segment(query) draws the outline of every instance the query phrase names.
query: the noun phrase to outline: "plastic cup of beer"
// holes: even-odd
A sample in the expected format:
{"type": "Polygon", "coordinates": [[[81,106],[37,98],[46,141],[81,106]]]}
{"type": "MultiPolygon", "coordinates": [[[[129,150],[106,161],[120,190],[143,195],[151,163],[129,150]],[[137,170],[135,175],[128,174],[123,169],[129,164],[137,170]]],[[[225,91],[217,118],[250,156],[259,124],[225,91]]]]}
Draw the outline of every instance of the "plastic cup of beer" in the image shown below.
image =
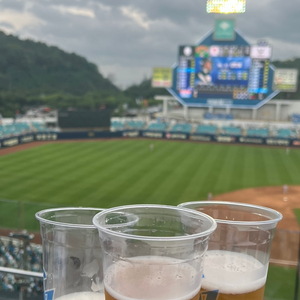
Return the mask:
{"type": "Polygon", "coordinates": [[[42,238],[43,250],[44,295],[44,299],[49,300],[104,300],[102,261],[103,255],[99,240],[98,231],[92,223],[92,219],[97,213],[102,211],[102,209],[86,208],[58,208],[40,211],[36,213],[36,217],[40,222],[40,229],[42,238]]]}
{"type": "Polygon", "coordinates": [[[203,260],[208,244],[209,237],[216,227],[214,219],[202,213],[188,209],[170,206],[158,205],[129,205],[106,210],[96,215],[93,220],[94,225],[98,228],[104,256],[103,260],[105,300],[175,300],[198,300],[203,270],[203,260]],[[128,222],[133,216],[137,218],[135,222],[128,222]]]}
{"type": "Polygon", "coordinates": [[[277,223],[282,219],[282,215],[275,210],[264,207],[247,204],[217,201],[200,201],[198,202],[189,202],[180,204],[179,207],[190,208],[208,214],[216,220],[217,224],[217,228],[211,236],[204,262],[204,271],[201,290],[201,295],[200,299],[221,300],[263,300],[264,292],[268,269],[270,254],[272,240],[274,236],[277,223]]]}

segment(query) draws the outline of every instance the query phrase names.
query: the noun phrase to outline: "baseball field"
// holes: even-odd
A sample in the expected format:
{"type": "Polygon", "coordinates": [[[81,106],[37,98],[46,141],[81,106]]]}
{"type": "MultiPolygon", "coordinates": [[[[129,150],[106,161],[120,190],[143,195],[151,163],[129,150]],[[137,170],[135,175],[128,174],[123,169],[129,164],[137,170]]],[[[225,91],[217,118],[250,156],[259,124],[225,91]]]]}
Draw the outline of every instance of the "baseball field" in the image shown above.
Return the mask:
{"type": "MultiPolygon", "coordinates": [[[[25,201],[30,203],[21,208],[23,226],[31,228],[36,223],[33,217],[34,212],[40,208],[65,205],[70,206],[111,207],[125,204],[144,203],[156,203],[176,205],[185,201],[193,201],[206,199],[209,192],[216,195],[246,188],[289,185],[300,185],[300,151],[292,150],[286,155],[286,149],[243,146],[192,143],[168,141],[132,140],[112,140],[110,141],[71,142],[50,143],[31,148],[6,155],[0,156],[0,199],[25,201]],[[154,144],[151,151],[150,144],[154,144]]],[[[4,202],[0,211],[1,226],[9,225],[16,225],[17,213],[16,205],[4,202]]]]}
{"type": "MultiPolygon", "coordinates": [[[[0,156],[0,199],[14,201],[0,201],[0,227],[14,228],[18,227],[37,230],[38,224],[34,217],[34,213],[41,209],[58,206],[72,206],[109,207],[127,204],[142,203],[155,203],[176,205],[182,202],[206,199],[210,192],[219,199],[249,202],[254,199],[256,203],[276,208],[288,209],[286,215],[296,220],[293,209],[299,207],[298,201],[300,178],[300,151],[292,150],[288,153],[282,148],[192,143],[171,141],[135,140],[109,140],[111,141],[65,142],[54,142],[42,144],[10,153],[0,156]],[[282,195],[282,185],[289,185],[289,195],[282,195]]],[[[284,268],[275,265],[270,267],[269,278],[266,294],[268,299],[292,299],[296,269],[290,267],[284,268]]],[[[292,223],[286,223],[289,230],[292,223]]]]}

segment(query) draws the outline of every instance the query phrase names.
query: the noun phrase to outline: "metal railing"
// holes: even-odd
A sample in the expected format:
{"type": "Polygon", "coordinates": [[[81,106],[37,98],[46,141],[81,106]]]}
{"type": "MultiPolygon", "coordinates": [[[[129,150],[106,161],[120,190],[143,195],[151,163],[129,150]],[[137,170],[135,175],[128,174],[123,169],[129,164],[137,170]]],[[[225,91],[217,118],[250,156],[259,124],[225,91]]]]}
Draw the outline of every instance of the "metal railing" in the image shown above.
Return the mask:
{"type": "MultiPolygon", "coordinates": [[[[21,300],[29,300],[32,298],[29,294],[28,296],[27,288],[29,287],[30,283],[30,278],[38,279],[42,279],[43,277],[43,273],[39,272],[35,272],[17,269],[12,268],[0,267],[0,273],[5,274],[10,274],[15,276],[17,280],[16,281],[16,285],[18,286],[19,292],[18,299],[21,300]]],[[[41,294],[40,300],[42,300],[43,296],[41,294]]],[[[36,296],[35,299],[37,299],[36,296]]],[[[1,290],[0,293],[1,295],[1,290]]]]}

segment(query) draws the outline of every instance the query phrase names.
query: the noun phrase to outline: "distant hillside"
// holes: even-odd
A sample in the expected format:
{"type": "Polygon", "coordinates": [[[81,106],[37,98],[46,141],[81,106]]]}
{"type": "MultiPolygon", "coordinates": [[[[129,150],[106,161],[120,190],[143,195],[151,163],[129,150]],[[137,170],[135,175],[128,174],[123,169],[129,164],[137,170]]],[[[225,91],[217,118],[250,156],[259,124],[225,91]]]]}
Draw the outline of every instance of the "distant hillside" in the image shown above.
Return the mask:
{"type": "Polygon", "coordinates": [[[300,99],[300,58],[295,58],[291,60],[281,61],[273,61],[272,63],[275,67],[280,68],[294,68],[298,69],[298,88],[297,92],[291,93],[283,92],[276,96],[277,99],[300,99]]]}
{"type": "Polygon", "coordinates": [[[166,89],[162,88],[152,88],[151,83],[151,79],[144,79],[140,84],[134,85],[131,86],[124,91],[125,96],[129,97],[134,99],[139,98],[154,99],[154,96],[159,95],[170,95],[168,91],[166,89]]]}
{"type": "Polygon", "coordinates": [[[89,62],[84,58],[73,53],[67,53],[56,47],[46,45],[46,44],[29,40],[23,40],[11,35],[7,35],[0,31],[0,92],[23,93],[33,95],[43,94],[64,93],[79,96],[83,95],[89,92],[108,91],[118,91],[118,88],[100,74],[95,64],[89,62]]]}

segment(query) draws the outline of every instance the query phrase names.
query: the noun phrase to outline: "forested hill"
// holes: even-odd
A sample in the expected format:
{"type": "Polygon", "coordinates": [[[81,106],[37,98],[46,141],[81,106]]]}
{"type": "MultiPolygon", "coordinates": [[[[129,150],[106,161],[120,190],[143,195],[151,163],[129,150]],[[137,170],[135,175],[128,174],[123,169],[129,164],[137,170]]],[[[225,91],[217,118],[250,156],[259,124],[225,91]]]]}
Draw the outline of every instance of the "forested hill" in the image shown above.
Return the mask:
{"type": "Polygon", "coordinates": [[[0,31],[0,92],[24,93],[27,95],[31,95],[61,93],[65,93],[78,96],[83,95],[89,92],[108,91],[118,91],[118,88],[100,74],[95,64],[89,62],[84,58],[73,53],[67,53],[56,47],[46,45],[46,44],[29,40],[23,40],[11,35],[7,35],[0,31]]]}

